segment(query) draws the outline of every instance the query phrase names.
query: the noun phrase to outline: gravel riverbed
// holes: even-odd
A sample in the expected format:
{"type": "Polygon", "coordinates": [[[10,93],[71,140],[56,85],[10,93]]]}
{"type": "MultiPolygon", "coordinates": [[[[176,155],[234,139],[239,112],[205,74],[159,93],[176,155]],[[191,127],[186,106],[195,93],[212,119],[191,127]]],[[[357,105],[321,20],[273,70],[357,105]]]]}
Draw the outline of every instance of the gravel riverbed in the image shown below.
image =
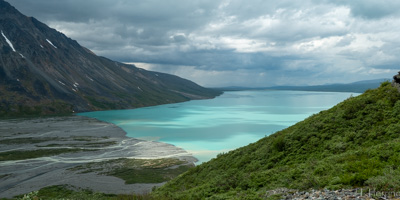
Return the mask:
{"type": "Polygon", "coordinates": [[[149,159],[170,158],[177,158],[191,164],[197,161],[193,156],[184,150],[169,144],[158,142],[140,140],[126,137],[126,133],[115,125],[89,118],[79,116],[61,117],[26,119],[0,120],[0,153],[15,152],[22,151],[49,150],[59,148],[67,149],[67,148],[83,150],[55,155],[19,160],[6,160],[0,161],[0,198],[7,198],[37,190],[47,186],[68,184],[77,187],[105,193],[120,194],[147,193],[155,186],[160,186],[164,183],[126,184],[124,180],[115,177],[93,172],[89,173],[79,173],[69,169],[87,163],[104,161],[122,158],[149,159]]]}

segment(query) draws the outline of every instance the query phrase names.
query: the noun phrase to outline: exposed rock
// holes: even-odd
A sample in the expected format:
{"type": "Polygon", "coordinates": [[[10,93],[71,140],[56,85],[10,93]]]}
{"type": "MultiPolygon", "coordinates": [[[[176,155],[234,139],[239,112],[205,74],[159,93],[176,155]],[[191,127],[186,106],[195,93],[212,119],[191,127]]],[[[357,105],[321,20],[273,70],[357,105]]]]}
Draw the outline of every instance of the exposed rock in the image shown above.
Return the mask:
{"type": "Polygon", "coordinates": [[[0,0],[0,94],[0,116],[11,116],[16,113],[30,115],[38,114],[65,113],[111,109],[123,109],[179,102],[195,99],[213,98],[221,93],[213,90],[204,88],[190,81],[172,75],[144,70],[134,66],[113,61],[103,57],[99,57],[89,50],[81,46],[75,41],[54,29],[50,28],[33,17],[26,17],[4,0],[0,0]]]}
{"type": "Polygon", "coordinates": [[[270,190],[266,192],[265,197],[266,198],[273,196],[277,196],[284,200],[301,200],[305,199],[326,200],[349,200],[358,199],[363,200],[386,199],[391,199],[395,198],[396,199],[400,197],[395,195],[400,195],[400,193],[388,192],[380,192],[368,189],[354,188],[356,189],[347,189],[333,190],[335,191],[325,189],[317,190],[304,191],[294,190],[296,189],[278,188],[280,189],[270,190]]]}
{"type": "Polygon", "coordinates": [[[393,76],[392,86],[396,87],[400,93],[400,70],[397,75],[393,76]]]}

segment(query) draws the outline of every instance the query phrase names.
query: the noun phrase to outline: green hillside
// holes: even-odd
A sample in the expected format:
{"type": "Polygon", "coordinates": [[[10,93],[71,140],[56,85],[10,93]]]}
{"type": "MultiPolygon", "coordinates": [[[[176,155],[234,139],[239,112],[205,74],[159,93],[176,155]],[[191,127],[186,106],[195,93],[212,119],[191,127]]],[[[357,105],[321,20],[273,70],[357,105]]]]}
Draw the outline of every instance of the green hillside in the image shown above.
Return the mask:
{"type": "Polygon", "coordinates": [[[313,188],[324,188],[333,189],[355,187],[369,187],[381,190],[400,190],[400,93],[386,81],[379,88],[367,91],[362,95],[350,98],[330,109],[311,116],[305,120],[247,146],[219,155],[215,159],[191,169],[152,193],[158,198],[187,199],[255,199],[264,197],[266,191],[271,189],[280,188],[306,189],[313,188]]]}

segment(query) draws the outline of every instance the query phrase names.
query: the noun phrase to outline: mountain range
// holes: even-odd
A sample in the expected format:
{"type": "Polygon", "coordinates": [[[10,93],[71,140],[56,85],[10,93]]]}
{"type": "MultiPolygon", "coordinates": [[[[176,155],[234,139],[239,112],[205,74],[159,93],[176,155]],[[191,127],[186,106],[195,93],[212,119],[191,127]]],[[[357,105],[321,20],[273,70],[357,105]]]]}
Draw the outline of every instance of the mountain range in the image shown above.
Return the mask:
{"type": "Polygon", "coordinates": [[[373,80],[369,80],[359,81],[351,83],[347,83],[327,84],[323,85],[301,86],[283,86],[261,87],[238,87],[232,86],[234,87],[215,88],[217,89],[225,91],[251,90],[292,90],[309,91],[313,91],[336,92],[353,92],[362,93],[369,89],[374,89],[380,86],[381,83],[386,81],[389,79],[375,79],[373,80]]]}
{"type": "Polygon", "coordinates": [[[173,75],[149,71],[98,56],[88,49],[79,45],[77,41],[71,39],[63,34],[32,17],[25,16],[7,2],[0,0],[0,117],[57,114],[100,110],[133,108],[179,102],[195,99],[212,98],[222,93],[220,91],[204,88],[192,82],[173,75]]]}

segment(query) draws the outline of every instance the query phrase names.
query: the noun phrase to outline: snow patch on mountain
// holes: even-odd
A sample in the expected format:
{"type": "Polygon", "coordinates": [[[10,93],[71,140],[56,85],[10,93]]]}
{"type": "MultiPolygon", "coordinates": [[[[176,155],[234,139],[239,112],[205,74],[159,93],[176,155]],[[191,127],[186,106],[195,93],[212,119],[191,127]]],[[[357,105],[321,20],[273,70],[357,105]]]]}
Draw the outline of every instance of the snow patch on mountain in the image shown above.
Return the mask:
{"type": "Polygon", "coordinates": [[[89,80],[94,81],[94,80],[87,75],[86,76],[89,80]]]}
{"type": "Polygon", "coordinates": [[[58,81],[59,83],[65,86],[65,83],[64,83],[60,81],[58,81]]]}
{"type": "Polygon", "coordinates": [[[5,35],[1,29],[1,33],[3,37],[4,37],[6,41],[12,49],[15,53],[16,52],[15,48],[14,48],[12,43],[11,42],[5,35]]]}
{"type": "Polygon", "coordinates": [[[46,39],[47,42],[55,48],[57,49],[57,48],[50,40],[46,39]]]}

